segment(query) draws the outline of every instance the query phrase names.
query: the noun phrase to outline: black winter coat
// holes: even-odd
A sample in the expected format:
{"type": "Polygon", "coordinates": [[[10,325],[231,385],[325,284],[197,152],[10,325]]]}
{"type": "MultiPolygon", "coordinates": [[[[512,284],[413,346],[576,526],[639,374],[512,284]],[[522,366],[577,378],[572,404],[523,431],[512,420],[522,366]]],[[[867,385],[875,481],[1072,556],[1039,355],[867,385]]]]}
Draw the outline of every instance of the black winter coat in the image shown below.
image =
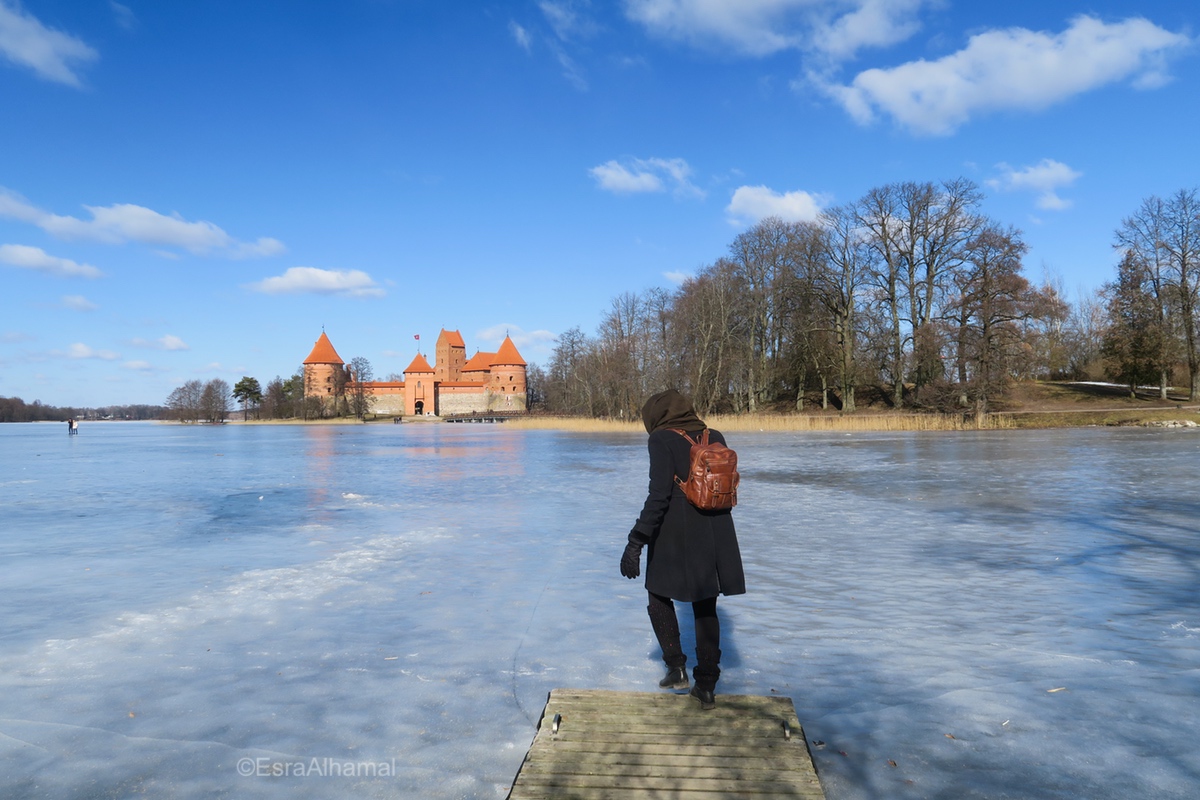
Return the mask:
{"type": "MultiPolygon", "coordinates": [[[[731,511],[702,511],[691,504],[673,478],[687,479],[691,444],[677,432],[663,429],[650,433],[648,440],[650,465],[648,495],[633,532],[647,536],[649,544],[644,584],[649,592],[685,602],[694,602],[721,595],[745,594],[744,574],[731,511]]],[[[724,438],[717,430],[709,429],[710,441],[725,444],[724,438]]],[[[695,439],[700,433],[690,433],[695,439]]]]}

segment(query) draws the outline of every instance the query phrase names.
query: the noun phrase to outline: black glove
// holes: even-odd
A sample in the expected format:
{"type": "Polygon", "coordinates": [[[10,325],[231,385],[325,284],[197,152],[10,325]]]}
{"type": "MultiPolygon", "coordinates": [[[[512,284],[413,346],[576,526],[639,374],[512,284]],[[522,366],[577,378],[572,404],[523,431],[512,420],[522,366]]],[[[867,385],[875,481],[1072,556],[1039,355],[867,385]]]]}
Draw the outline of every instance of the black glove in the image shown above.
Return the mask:
{"type": "Polygon", "coordinates": [[[637,578],[640,574],[640,557],[643,546],[648,542],[650,537],[634,528],[628,536],[628,543],[621,559],[620,569],[623,576],[629,579],[637,578]]]}
{"type": "Polygon", "coordinates": [[[631,542],[627,544],[621,559],[620,566],[621,574],[628,579],[636,579],[640,574],[640,558],[643,545],[631,542]]]}

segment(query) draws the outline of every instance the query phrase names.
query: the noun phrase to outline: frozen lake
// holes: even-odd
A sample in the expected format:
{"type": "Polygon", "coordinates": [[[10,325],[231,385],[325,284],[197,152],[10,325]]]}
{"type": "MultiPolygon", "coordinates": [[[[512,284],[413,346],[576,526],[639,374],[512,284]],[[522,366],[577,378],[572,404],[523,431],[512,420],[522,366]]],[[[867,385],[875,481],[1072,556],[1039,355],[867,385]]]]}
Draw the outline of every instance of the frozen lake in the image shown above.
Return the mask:
{"type": "MultiPolygon", "coordinates": [[[[185,427],[143,423],[85,423],[75,438],[60,424],[0,425],[0,796],[6,798],[503,798],[524,756],[550,688],[571,687],[651,691],[662,673],[640,583],[620,578],[617,561],[646,489],[645,436],[568,434],[479,425],[185,427]]],[[[737,519],[750,593],[719,603],[724,631],[721,693],[782,694],[794,699],[829,800],[880,798],[1193,798],[1200,795],[1200,433],[1185,430],[1085,429],[955,434],[730,434],[744,468],[737,519]]]]}

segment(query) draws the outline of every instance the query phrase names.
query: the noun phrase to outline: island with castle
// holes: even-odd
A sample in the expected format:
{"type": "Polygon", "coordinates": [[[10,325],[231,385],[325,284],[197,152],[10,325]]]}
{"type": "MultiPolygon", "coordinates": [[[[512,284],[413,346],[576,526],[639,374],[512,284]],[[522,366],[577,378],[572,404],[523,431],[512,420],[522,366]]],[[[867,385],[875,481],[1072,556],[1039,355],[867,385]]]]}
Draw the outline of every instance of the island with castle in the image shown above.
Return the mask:
{"type": "Polygon", "coordinates": [[[460,332],[442,329],[435,345],[435,359],[433,367],[419,351],[406,370],[402,381],[371,381],[359,383],[338,354],[324,330],[303,363],[305,395],[332,404],[346,395],[360,390],[370,398],[372,413],[413,416],[443,416],[479,413],[518,412],[526,410],[526,364],[508,335],[496,352],[478,352],[468,360],[465,355],[466,345],[460,332]]]}

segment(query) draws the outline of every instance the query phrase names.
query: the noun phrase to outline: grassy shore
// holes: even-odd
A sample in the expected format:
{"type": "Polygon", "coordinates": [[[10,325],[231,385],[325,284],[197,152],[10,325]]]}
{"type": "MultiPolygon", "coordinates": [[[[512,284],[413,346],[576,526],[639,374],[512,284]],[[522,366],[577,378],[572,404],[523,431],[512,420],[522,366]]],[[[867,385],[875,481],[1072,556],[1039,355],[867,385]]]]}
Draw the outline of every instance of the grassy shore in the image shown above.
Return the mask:
{"type": "MultiPolygon", "coordinates": [[[[1017,385],[998,405],[998,410],[979,419],[970,413],[944,414],[925,412],[897,412],[878,407],[869,407],[852,414],[822,411],[742,415],[712,415],[705,420],[719,430],[737,432],[770,431],[949,431],[1104,426],[1127,426],[1189,420],[1200,423],[1200,406],[1188,403],[1183,392],[1176,390],[1163,400],[1156,391],[1148,390],[1131,395],[1128,389],[1104,384],[1073,382],[1036,382],[1017,385]]],[[[506,423],[525,428],[547,428],[586,432],[643,430],[640,421],[627,421],[574,418],[528,417],[506,423]]]]}
{"type": "MultiPolygon", "coordinates": [[[[1126,388],[1094,383],[1044,382],[1022,384],[1014,388],[998,405],[998,410],[980,419],[970,413],[896,412],[878,404],[851,414],[823,411],[707,416],[706,421],[719,430],[734,432],[817,431],[949,431],[1139,425],[1178,421],[1200,422],[1200,406],[1188,402],[1179,390],[1162,399],[1156,391],[1144,391],[1132,396],[1126,388]]],[[[511,418],[503,424],[522,429],[549,429],[582,432],[643,432],[642,421],[569,417],[525,416],[511,418]]],[[[229,420],[237,424],[262,425],[362,425],[363,421],[350,417],[305,420],[229,420]]],[[[405,417],[404,424],[428,424],[442,421],[435,417],[405,417]]],[[[391,416],[367,417],[370,424],[392,424],[391,416]]]]}
{"type": "MultiPolygon", "coordinates": [[[[841,415],[834,414],[748,415],[710,415],[705,421],[718,430],[731,432],[792,431],[952,431],[1015,427],[1011,418],[989,415],[978,425],[974,417],[965,418],[961,415],[901,413],[864,413],[841,415]]],[[[635,432],[644,431],[641,421],[553,417],[528,417],[507,421],[506,425],[527,429],[551,429],[581,432],[635,432]]]]}

